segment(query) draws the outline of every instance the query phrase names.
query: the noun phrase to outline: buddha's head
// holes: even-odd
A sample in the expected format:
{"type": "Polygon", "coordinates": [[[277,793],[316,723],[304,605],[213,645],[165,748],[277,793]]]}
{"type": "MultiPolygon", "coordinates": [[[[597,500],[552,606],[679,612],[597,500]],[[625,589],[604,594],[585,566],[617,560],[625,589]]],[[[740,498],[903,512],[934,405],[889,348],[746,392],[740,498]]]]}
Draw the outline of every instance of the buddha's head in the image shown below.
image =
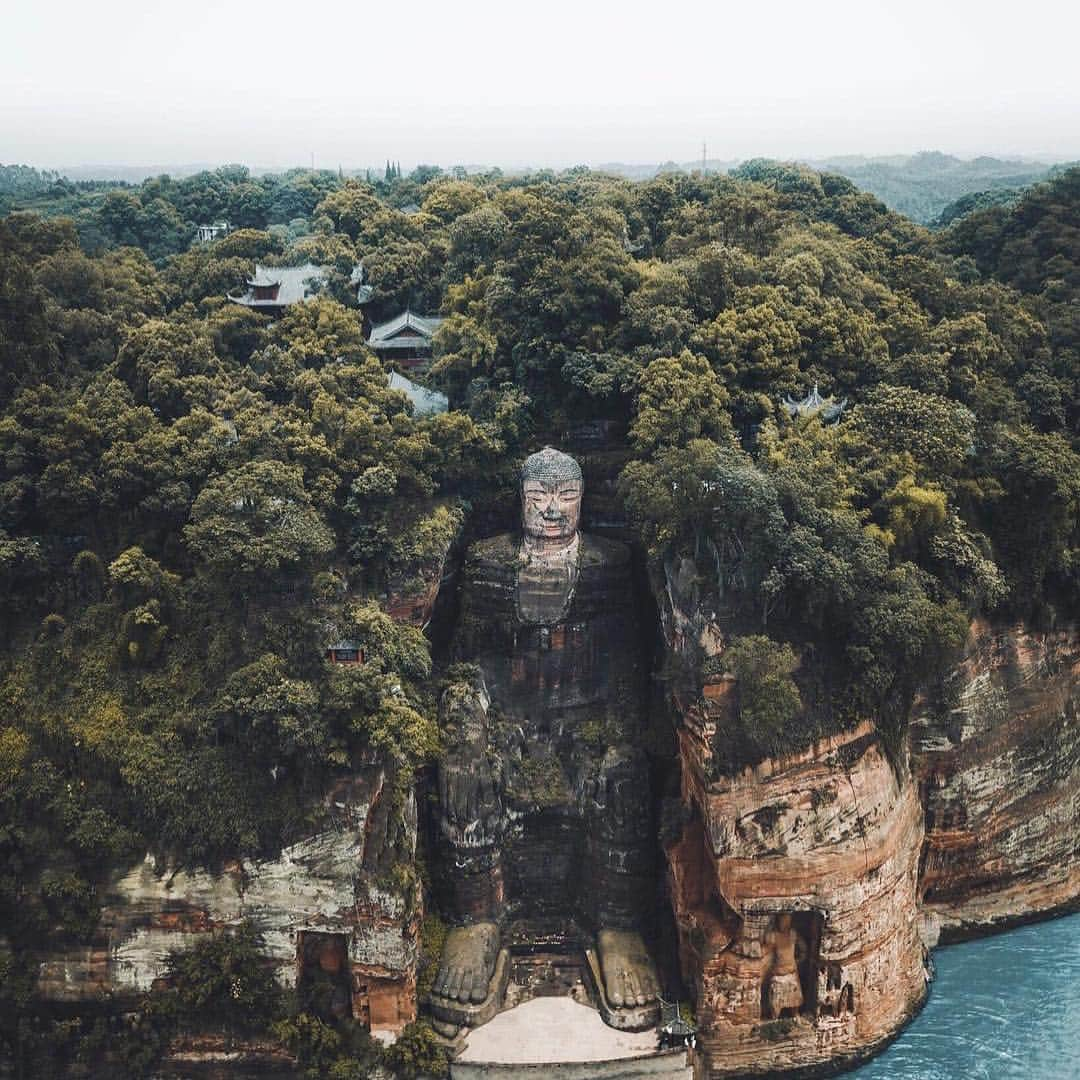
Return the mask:
{"type": "Polygon", "coordinates": [[[584,486],[581,468],[572,457],[549,446],[526,459],[521,474],[522,522],[527,542],[547,550],[557,550],[570,544],[578,533],[581,503],[584,486]]]}

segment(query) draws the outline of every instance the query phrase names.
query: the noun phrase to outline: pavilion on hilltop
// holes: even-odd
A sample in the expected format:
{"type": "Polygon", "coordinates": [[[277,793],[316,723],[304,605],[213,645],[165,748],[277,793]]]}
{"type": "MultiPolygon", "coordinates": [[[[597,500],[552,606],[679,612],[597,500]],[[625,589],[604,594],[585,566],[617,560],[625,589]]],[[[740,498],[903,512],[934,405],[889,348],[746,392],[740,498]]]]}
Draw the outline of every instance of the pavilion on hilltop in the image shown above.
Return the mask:
{"type": "Polygon", "coordinates": [[[232,226],[226,221],[220,220],[211,223],[199,224],[196,230],[196,243],[206,244],[225,236],[232,232],[232,226]]]}
{"type": "Polygon", "coordinates": [[[805,398],[798,400],[785,396],[782,400],[782,405],[792,418],[800,417],[819,416],[822,421],[828,423],[839,419],[847,405],[846,397],[838,402],[831,396],[827,397],[822,397],[819,392],[818,386],[815,382],[811,391],[805,398]]]}

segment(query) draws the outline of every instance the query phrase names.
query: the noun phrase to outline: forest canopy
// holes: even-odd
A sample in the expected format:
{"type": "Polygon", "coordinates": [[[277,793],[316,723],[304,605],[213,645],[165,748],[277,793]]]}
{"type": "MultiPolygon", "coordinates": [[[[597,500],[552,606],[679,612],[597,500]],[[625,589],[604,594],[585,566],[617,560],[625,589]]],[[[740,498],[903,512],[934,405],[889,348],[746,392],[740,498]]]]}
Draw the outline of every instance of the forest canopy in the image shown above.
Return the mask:
{"type": "Polygon", "coordinates": [[[152,850],[208,866],[245,854],[273,853],[304,831],[326,784],[373,751],[405,778],[439,752],[430,646],[423,634],[384,613],[387,593],[407,588],[461,534],[499,516],[524,453],[586,421],[608,421],[626,450],[618,487],[634,530],[655,569],[683,564],[729,636],[746,703],[719,767],[732,767],[869,716],[893,739],[902,733],[915,693],[951,659],[976,614],[1051,623],[1080,613],[1080,268],[1080,169],[928,232],[838,176],[774,162],[749,162],[732,176],[666,174],[641,184],[580,170],[510,178],[426,169],[360,180],[304,170],[257,180],[240,167],[111,188],[13,175],[13,194],[53,200],[54,217],[17,209],[0,221],[0,565],[5,600],[0,665],[0,923],[28,948],[59,926],[76,937],[92,919],[102,869],[152,850]],[[363,326],[408,306],[442,314],[429,381],[449,396],[449,412],[418,416],[365,343],[363,326]],[[315,261],[332,269],[326,291],[275,320],[228,303],[257,260],[269,266],[315,261]],[[801,400],[812,387],[847,406],[837,420],[790,415],[782,399],[801,400]],[[326,662],[327,643],[338,638],[363,640],[367,662],[348,671],[326,662]],[[193,245],[194,223],[225,218],[237,227],[229,236],[193,245]],[[348,274],[361,261],[374,294],[362,316],[348,274]]]}

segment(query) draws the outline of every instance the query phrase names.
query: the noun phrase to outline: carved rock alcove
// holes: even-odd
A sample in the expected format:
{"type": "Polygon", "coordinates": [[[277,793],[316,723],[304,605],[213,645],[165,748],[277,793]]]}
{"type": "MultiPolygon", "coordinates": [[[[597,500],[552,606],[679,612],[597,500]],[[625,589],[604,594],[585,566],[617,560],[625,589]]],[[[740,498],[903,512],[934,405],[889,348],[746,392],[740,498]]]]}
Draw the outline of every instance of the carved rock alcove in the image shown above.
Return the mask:
{"type": "Polygon", "coordinates": [[[439,704],[446,754],[439,766],[437,828],[442,908],[451,928],[429,1004],[446,1033],[483,1022],[517,999],[558,988],[578,993],[591,981],[603,1016],[612,1026],[635,1030],[656,1024],[661,986],[649,938],[655,924],[659,871],[651,761],[648,756],[650,629],[642,615],[647,586],[626,543],[580,529],[583,471],[571,457],[547,447],[525,461],[521,483],[523,531],[475,541],[466,552],[460,587],[460,613],[449,644],[450,679],[439,704]],[[513,990],[508,994],[499,972],[507,969],[513,990]]]}

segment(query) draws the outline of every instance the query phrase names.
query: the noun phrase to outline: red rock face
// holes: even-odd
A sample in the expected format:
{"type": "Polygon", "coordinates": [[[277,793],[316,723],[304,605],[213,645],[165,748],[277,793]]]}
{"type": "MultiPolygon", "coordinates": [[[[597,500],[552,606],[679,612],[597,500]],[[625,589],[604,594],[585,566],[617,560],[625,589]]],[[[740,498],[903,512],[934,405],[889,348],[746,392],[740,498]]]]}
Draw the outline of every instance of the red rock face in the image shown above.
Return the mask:
{"type": "Polygon", "coordinates": [[[424,570],[420,580],[420,585],[413,583],[408,588],[398,589],[391,589],[383,600],[381,605],[387,614],[399,622],[419,628],[425,628],[430,621],[439,594],[445,559],[424,570]]]}
{"type": "Polygon", "coordinates": [[[1080,895],[1080,725],[1076,716],[1080,690],[1080,643],[1074,625],[1042,634],[1021,626],[1003,626],[979,620],[972,626],[965,657],[946,690],[946,703],[921,708],[912,727],[913,764],[926,810],[926,835],[921,888],[927,913],[947,941],[1075,906],[1080,895]]]}
{"type": "Polygon", "coordinates": [[[917,1009],[925,992],[924,948],[918,934],[917,873],[922,837],[922,814],[912,779],[896,775],[868,724],[785,759],[766,761],[738,775],[706,783],[709,715],[727,704],[717,692],[688,711],[681,735],[684,803],[690,816],[679,840],[667,852],[684,977],[697,988],[700,1045],[710,1076],[797,1069],[867,1054],[895,1032],[917,1009]]]}
{"type": "MultiPolygon", "coordinates": [[[[1080,724],[1077,719],[1080,643],[1073,625],[1045,633],[982,621],[973,624],[964,660],[940,692],[915,705],[909,761],[895,767],[887,761],[870,724],[781,760],[767,760],[738,774],[711,781],[711,742],[735,695],[731,677],[712,677],[697,696],[684,685],[676,692],[685,823],[679,840],[666,849],[685,980],[697,988],[701,1047],[711,1076],[798,1069],[866,1055],[897,1031],[918,1006],[924,992],[923,940],[930,944],[1080,905],[1080,724]]],[[[656,589],[668,650],[686,659],[723,655],[724,636],[700,609],[691,590],[694,576],[671,564],[656,589]]]]}

